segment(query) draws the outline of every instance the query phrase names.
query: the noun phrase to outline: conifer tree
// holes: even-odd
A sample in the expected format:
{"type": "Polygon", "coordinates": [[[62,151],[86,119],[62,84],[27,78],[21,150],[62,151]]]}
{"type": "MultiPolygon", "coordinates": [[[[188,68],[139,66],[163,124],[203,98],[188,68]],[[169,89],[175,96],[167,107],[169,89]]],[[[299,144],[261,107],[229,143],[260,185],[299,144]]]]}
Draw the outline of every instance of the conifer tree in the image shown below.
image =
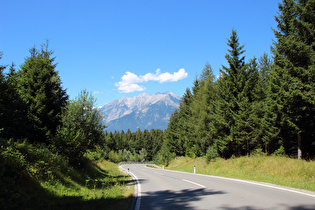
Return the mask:
{"type": "Polygon", "coordinates": [[[315,5],[314,0],[283,0],[283,4],[279,4],[279,15],[275,17],[278,24],[274,31],[276,38],[273,48],[275,67],[271,74],[271,81],[269,95],[269,104],[275,106],[274,111],[280,121],[278,125],[281,131],[279,136],[282,140],[284,145],[288,150],[292,146],[297,148],[297,155],[299,159],[302,158],[302,152],[303,150],[310,154],[314,155],[315,151],[312,145],[315,135],[315,55],[314,51],[315,23],[315,5]]]}
{"type": "Polygon", "coordinates": [[[213,144],[212,139],[212,134],[210,130],[211,117],[213,110],[213,103],[215,99],[214,77],[212,69],[209,63],[206,64],[198,80],[199,90],[194,94],[191,106],[191,113],[192,111],[191,119],[191,129],[192,137],[194,140],[194,144],[198,144],[200,148],[201,155],[205,155],[208,147],[213,144]]]}
{"type": "Polygon", "coordinates": [[[252,103],[257,101],[257,85],[259,76],[256,64],[253,60],[250,64],[245,64],[245,56],[242,57],[244,45],[240,46],[239,39],[235,30],[232,30],[232,35],[228,41],[228,45],[231,49],[227,50],[230,53],[225,56],[230,66],[228,67],[223,66],[220,77],[218,81],[217,100],[216,99],[215,117],[216,121],[214,126],[215,130],[215,145],[219,153],[224,157],[228,157],[232,155],[239,156],[249,153],[251,142],[257,135],[257,119],[255,105],[252,103]]]}
{"type": "Polygon", "coordinates": [[[270,87],[269,82],[270,84],[271,78],[270,74],[273,67],[273,62],[265,52],[259,59],[259,65],[258,63],[259,72],[259,76],[260,80],[258,89],[259,95],[258,115],[260,119],[260,123],[261,127],[260,132],[262,148],[263,148],[265,152],[270,154],[274,152],[282,144],[275,139],[278,134],[279,130],[277,126],[275,126],[277,121],[277,116],[274,111],[275,110],[275,106],[271,104],[269,106],[267,94],[270,87]]]}
{"type": "Polygon", "coordinates": [[[247,70],[245,74],[245,82],[243,91],[240,94],[240,102],[239,100],[240,108],[240,115],[241,119],[239,122],[241,126],[239,127],[240,137],[245,145],[243,145],[243,150],[245,149],[247,155],[250,155],[251,150],[259,148],[261,145],[261,139],[260,135],[261,131],[261,119],[263,111],[261,108],[261,101],[259,89],[260,87],[260,81],[258,69],[256,61],[256,57],[250,61],[247,70]]]}
{"type": "MultiPolygon", "coordinates": [[[[7,106],[6,108],[5,103],[7,100],[7,91],[8,87],[7,85],[5,76],[4,71],[6,67],[7,66],[0,65],[0,91],[1,89],[0,96],[0,120],[1,118],[0,125],[0,131],[1,137],[3,137],[4,129],[6,128],[4,128],[6,124],[6,118],[5,114],[8,113],[7,106]]],[[[2,52],[0,52],[0,61],[2,58],[2,52]]]]}
{"type": "Polygon", "coordinates": [[[184,155],[189,153],[191,148],[192,148],[194,143],[191,137],[190,131],[191,133],[191,126],[190,122],[191,118],[191,107],[190,107],[192,100],[192,94],[189,88],[187,88],[186,91],[181,100],[179,110],[176,110],[172,115],[165,134],[165,139],[163,144],[163,148],[170,150],[171,153],[178,155],[184,155]]]}
{"type": "Polygon", "coordinates": [[[179,140],[177,144],[179,149],[179,152],[183,154],[189,155],[189,152],[190,154],[194,143],[192,138],[191,137],[191,115],[192,117],[191,109],[191,105],[193,98],[193,96],[189,88],[187,88],[186,91],[183,96],[180,104],[179,111],[178,128],[179,140]]]}
{"type": "MultiPolygon", "coordinates": [[[[7,66],[0,66],[0,120],[0,137],[5,138],[12,138],[17,139],[22,138],[27,136],[28,132],[28,127],[26,118],[25,105],[21,99],[18,93],[16,86],[17,85],[16,80],[16,72],[14,67],[14,63],[11,64],[9,73],[5,74],[3,73],[7,66]]],[[[2,55],[0,53],[0,61],[2,55]]]]}
{"type": "Polygon", "coordinates": [[[27,106],[27,110],[28,123],[31,127],[31,136],[29,136],[29,141],[32,142],[36,141],[39,142],[50,143],[50,137],[54,135],[57,127],[60,124],[62,107],[65,107],[68,97],[65,90],[62,88],[60,79],[56,70],[56,64],[54,64],[54,58],[51,57],[53,52],[48,50],[48,43],[42,46],[42,49],[38,52],[35,47],[30,50],[31,55],[25,61],[18,73],[18,83],[19,93],[24,102],[27,106]]]}
{"type": "Polygon", "coordinates": [[[216,129],[216,146],[220,155],[221,154],[224,157],[228,157],[233,154],[237,153],[238,156],[241,155],[241,151],[239,139],[237,138],[238,132],[236,128],[236,124],[239,119],[238,113],[240,108],[238,102],[239,98],[239,94],[244,86],[244,79],[246,68],[245,61],[245,57],[241,55],[245,52],[243,50],[244,46],[240,46],[238,37],[236,31],[232,29],[232,34],[228,42],[228,46],[232,49],[228,49],[229,53],[225,56],[230,66],[228,67],[223,66],[223,71],[221,68],[220,71],[221,75],[218,81],[218,94],[216,104],[216,121],[215,125],[216,129]]]}

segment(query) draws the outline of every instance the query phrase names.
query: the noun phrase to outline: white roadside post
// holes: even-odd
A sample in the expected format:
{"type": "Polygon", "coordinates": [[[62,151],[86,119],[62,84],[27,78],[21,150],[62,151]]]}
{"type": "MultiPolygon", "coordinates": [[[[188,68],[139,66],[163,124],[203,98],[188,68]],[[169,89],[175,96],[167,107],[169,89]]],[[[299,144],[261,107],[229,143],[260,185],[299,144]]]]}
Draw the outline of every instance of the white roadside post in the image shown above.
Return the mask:
{"type": "Polygon", "coordinates": [[[196,166],[194,166],[194,175],[196,172],[196,166]]]}

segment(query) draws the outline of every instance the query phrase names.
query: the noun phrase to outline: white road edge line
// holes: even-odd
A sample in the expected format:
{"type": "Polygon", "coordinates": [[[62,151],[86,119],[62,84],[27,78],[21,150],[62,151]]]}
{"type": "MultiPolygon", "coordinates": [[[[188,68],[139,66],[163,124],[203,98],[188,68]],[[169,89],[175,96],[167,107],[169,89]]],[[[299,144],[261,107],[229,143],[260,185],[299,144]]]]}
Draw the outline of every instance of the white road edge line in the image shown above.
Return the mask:
{"type": "Polygon", "coordinates": [[[295,193],[307,196],[314,197],[315,199],[315,194],[311,194],[306,192],[298,191],[301,189],[291,189],[286,187],[278,186],[274,184],[266,183],[261,182],[237,179],[223,177],[219,177],[210,175],[197,174],[201,176],[211,176],[217,178],[224,179],[228,180],[241,182],[249,184],[256,185],[264,187],[271,188],[275,189],[289,192],[294,193],[295,193]]]}
{"type": "MultiPolygon", "coordinates": [[[[271,188],[275,189],[299,194],[307,196],[314,197],[315,199],[315,194],[312,194],[314,193],[310,191],[309,193],[307,192],[300,191],[300,189],[291,189],[288,187],[284,187],[273,184],[261,182],[256,181],[244,180],[232,178],[223,177],[210,175],[200,174],[195,174],[193,175],[202,176],[211,177],[219,179],[223,179],[232,181],[241,182],[253,185],[263,186],[264,187],[271,188]]],[[[164,171],[168,171],[178,173],[188,174],[192,174],[193,173],[179,171],[173,170],[164,169],[164,171]]]]}
{"type": "Polygon", "coordinates": [[[140,209],[141,199],[141,187],[140,183],[138,179],[133,173],[129,172],[135,179],[137,183],[137,187],[138,191],[137,189],[138,192],[137,199],[135,207],[135,210],[139,210],[140,209]]]}
{"type": "Polygon", "coordinates": [[[203,188],[207,188],[205,186],[191,181],[185,179],[181,179],[184,181],[198,186],[203,188]]]}

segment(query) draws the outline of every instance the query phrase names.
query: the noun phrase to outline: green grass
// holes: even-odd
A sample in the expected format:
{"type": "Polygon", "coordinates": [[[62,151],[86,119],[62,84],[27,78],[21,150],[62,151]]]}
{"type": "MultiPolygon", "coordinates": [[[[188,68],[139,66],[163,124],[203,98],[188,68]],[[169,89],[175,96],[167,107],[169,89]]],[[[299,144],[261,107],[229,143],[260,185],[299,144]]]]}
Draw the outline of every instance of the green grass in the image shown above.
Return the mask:
{"type": "Polygon", "coordinates": [[[128,209],[132,198],[133,191],[133,187],[127,187],[126,185],[130,179],[119,171],[117,164],[106,161],[99,162],[89,162],[87,166],[85,166],[86,171],[82,172],[80,170],[79,175],[67,176],[63,174],[59,175],[58,179],[49,181],[41,182],[41,186],[55,197],[51,202],[50,206],[54,208],[60,206],[63,208],[67,207],[75,209],[96,209],[100,208],[111,209],[128,209]],[[88,172],[89,176],[85,176],[88,172]]]}
{"type": "Polygon", "coordinates": [[[93,161],[86,158],[82,160],[80,166],[72,167],[65,158],[49,151],[47,147],[32,145],[25,142],[19,143],[0,140],[0,203],[1,209],[128,209],[133,196],[133,186],[128,184],[132,179],[118,170],[118,165],[107,161],[93,161]]]}
{"type": "Polygon", "coordinates": [[[268,156],[254,156],[252,157],[243,157],[226,160],[218,158],[214,161],[207,164],[205,158],[198,158],[194,159],[185,157],[178,157],[170,163],[167,169],[183,171],[189,172],[193,172],[195,165],[196,167],[196,173],[220,176],[234,178],[264,182],[306,190],[315,191],[315,161],[308,161],[286,158],[288,157],[268,156]]]}

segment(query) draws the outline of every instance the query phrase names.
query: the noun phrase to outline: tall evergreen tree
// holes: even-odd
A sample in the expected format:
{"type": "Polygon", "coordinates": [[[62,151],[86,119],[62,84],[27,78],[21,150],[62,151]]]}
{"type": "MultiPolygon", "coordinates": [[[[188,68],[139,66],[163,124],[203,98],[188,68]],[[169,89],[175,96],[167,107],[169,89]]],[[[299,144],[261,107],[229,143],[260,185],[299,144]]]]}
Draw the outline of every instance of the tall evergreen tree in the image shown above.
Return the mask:
{"type": "Polygon", "coordinates": [[[211,116],[213,113],[213,103],[215,99],[214,77],[212,69],[209,63],[206,64],[198,80],[199,89],[194,95],[191,106],[191,129],[192,137],[194,140],[194,144],[196,144],[200,147],[200,151],[201,155],[205,155],[208,147],[213,144],[212,132],[210,130],[211,116]]]}
{"type": "Polygon", "coordinates": [[[165,139],[163,145],[163,149],[169,149],[171,153],[175,153],[177,155],[184,155],[189,153],[191,148],[192,148],[194,143],[191,138],[190,130],[191,131],[190,123],[191,117],[191,110],[190,106],[192,101],[192,94],[189,88],[187,88],[186,91],[181,100],[179,110],[176,110],[172,115],[165,134],[165,139]]]}
{"type": "MultiPolygon", "coordinates": [[[[16,73],[13,62],[10,68],[9,74],[4,74],[4,69],[5,71],[6,66],[0,66],[0,120],[0,137],[7,138],[14,138],[16,139],[26,137],[28,133],[28,128],[26,114],[25,110],[26,108],[25,104],[21,99],[18,93],[16,86],[16,73]]],[[[2,55],[0,54],[0,60],[2,55]]]]}
{"type": "Polygon", "coordinates": [[[248,64],[245,63],[245,56],[241,55],[244,53],[244,45],[240,46],[239,39],[235,30],[232,30],[232,35],[228,41],[229,53],[225,56],[229,64],[229,67],[223,67],[218,83],[217,97],[215,111],[216,121],[214,125],[215,130],[215,145],[219,153],[224,157],[228,157],[232,155],[239,156],[249,153],[251,141],[257,136],[257,118],[253,102],[257,102],[257,87],[259,75],[256,65],[255,60],[248,64]]]}
{"type": "Polygon", "coordinates": [[[229,64],[229,67],[222,66],[224,67],[220,71],[221,75],[218,81],[218,94],[216,104],[216,121],[215,125],[216,129],[216,146],[219,153],[224,157],[228,157],[236,153],[237,156],[241,155],[241,150],[240,143],[238,137],[238,131],[236,125],[239,119],[239,95],[244,87],[244,79],[246,68],[245,61],[245,57],[241,55],[244,53],[244,46],[240,46],[238,37],[236,31],[232,29],[232,35],[228,41],[228,45],[231,49],[228,50],[229,54],[225,56],[229,64]]]}
{"type": "Polygon", "coordinates": [[[279,4],[279,15],[275,17],[278,24],[274,31],[276,38],[273,49],[275,63],[275,67],[271,74],[271,80],[269,96],[270,104],[276,104],[277,108],[276,110],[277,117],[280,121],[280,138],[282,138],[284,145],[288,150],[293,147],[297,148],[297,155],[299,159],[302,157],[302,150],[314,156],[315,152],[313,145],[315,134],[315,56],[314,50],[315,24],[315,4],[314,0],[283,0],[282,4],[279,4]]]}
{"type": "Polygon", "coordinates": [[[28,122],[31,127],[31,135],[29,138],[30,142],[36,141],[39,142],[50,143],[51,136],[55,134],[56,129],[60,123],[62,107],[65,107],[68,97],[65,90],[62,88],[60,79],[56,70],[56,64],[54,64],[54,58],[51,57],[53,52],[48,50],[48,43],[42,46],[41,50],[38,52],[35,47],[30,50],[31,55],[25,61],[18,74],[18,83],[19,93],[24,102],[27,104],[27,112],[28,122]]]}
{"type": "MultiPolygon", "coordinates": [[[[0,96],[0,131],[1,137],[3,137],[3,133],[5,128],[4,127],[6,124],[6,117],[5,115],[8,111],[6,105],[5,107],[5,103],[7,99],[7,91],[8,87],[7,85],[5,76],[4,71],[6,67],[7,66],[0,65],[0,91],[1,89],[0,96]]],[[[2,52],[0,52],[0,61],[2,58],[2,52]]]]}
{"type": "Polygon", "coordinates": [[[245,76],[245,81],[244,88],[240,94],[240,99],[239,103],[240,109],[240,116],[241,120],[237,121],[240,123],[239,131],[240,135],[241,141],[247,145],[243,145],[243,150],[245,149],[248,156],[251,150],[259,148],[261,145],[261,119],[263,112],[261,109],[260,86],[259,74],[257,65],[255,57],[250,62],[246,71],[245,76]]]}
{"type": "Polygon", "coordinates": [[[270,154],[274,152],[281,144],[281,140],[279,143],[276,138],[279,132],[279,128],[275,125],[278,121],[277,116],[275,113],[276,108],[275,104],[269,104],[268,101],[268,97],[267,97],[270,86],[271,77],[270,74],[273,68],[273,62],[265,52],[259,59],[259,65],[258,63],[259,72],[259,76],[260,80],[258,89],[259,95],[259,101],[260,101],[258,109],[258,115],[260,119],[260,126],[261,124],[260,134],[263,148],[265,152],[270,154]]]}

